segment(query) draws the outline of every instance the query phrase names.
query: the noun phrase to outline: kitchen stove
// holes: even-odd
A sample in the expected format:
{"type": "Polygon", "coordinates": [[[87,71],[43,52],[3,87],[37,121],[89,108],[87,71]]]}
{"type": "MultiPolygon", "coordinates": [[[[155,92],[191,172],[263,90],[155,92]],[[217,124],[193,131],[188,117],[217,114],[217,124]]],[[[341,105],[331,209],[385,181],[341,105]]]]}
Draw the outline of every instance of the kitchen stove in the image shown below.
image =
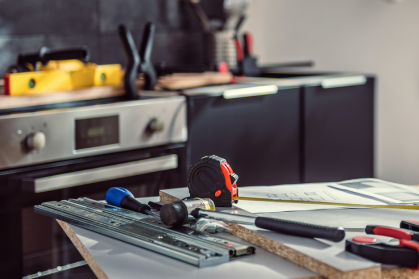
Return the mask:
{"type": "Polygon", "coordinates": [[[33,112],[0,116],[0,124],[2,135],[0,139],[0,144],[3,148],[0,160],[0,169],[12,168],[66,159],[71,159],[133,149],[143,148],[186,141],[187,137],[186,122],[186,112],[185,97],[178,96],[169,98],[160,98],[73,108],[33,112]]]}
{"type": "Polygon", "coordinates": [[[80,255],[56,223],[43,216],[33,212],[33,206],[48,201],[82,197],[104,199],[106,191],[111,187],[117,186],[127,188],[137,196],[150,196],[158,194],[159,189],[178,187],[182,187],[186,179],[185,143],[187,139],[186,98],[169,92],[163,96],[153,96],[153,91],[136,100],[126,100],[125,96],[81,102],[70,102],[0,110],[1,151],[0,162],[0,218],[6,221],[7,229],[0,232],[0,237],[6,240],[3,252],[0,256],[0,272],[10,278],[17,278],[59,266],[82,260],[80,255]]]}

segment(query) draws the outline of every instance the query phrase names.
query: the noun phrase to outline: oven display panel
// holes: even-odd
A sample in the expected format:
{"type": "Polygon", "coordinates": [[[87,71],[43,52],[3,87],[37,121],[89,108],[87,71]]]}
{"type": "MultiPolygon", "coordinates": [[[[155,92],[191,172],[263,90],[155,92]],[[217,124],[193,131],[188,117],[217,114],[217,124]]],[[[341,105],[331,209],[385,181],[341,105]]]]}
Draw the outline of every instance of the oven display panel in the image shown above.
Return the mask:
{"type": "Polygon", "coordinates": [[[114,116],[100,117],[96,118],[80,119],[75,120],[75,148],[76,150],[101,146],[119,143],[119,115],[114,116]]]}

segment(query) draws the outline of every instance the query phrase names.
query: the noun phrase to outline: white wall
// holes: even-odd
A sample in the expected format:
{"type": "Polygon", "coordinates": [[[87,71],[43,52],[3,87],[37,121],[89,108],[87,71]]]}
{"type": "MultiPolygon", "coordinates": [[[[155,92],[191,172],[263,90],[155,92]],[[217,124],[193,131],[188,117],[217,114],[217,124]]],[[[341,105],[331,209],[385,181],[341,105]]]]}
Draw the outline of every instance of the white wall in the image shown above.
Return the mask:
{"type": "Polygon", "coordinates": [[[406,0],[396,4],[381,0],[252,0],[248,10],[248,19],[242,30],[252,31],[255,39],[255,51],[262,63],[314,60],[316,64],[315,69],[323,70],[352,71],[376,74],[378,78],[376,93],[376,140],[375,173],[378,178],[406,184],[419,184],[419,0],[406,0]]]}

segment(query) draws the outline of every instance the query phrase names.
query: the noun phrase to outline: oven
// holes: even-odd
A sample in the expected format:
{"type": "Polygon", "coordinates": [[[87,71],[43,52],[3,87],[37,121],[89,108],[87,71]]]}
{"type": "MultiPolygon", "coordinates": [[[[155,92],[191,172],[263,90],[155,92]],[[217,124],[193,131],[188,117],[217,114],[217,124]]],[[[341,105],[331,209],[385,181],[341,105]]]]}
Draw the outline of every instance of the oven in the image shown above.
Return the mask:
{"type": "MultiPolygon", "coordinates": [[[[8,278],[17,278],[78,261],[83,260],[74,246],[63,232],[55,220],[34,213],[33,206],[48,201],[82,197],[104,200],[107,189],[114,186],[128,188],[136,197],[158,195],[159,189],[181,187],[185,186],[186,176],[185,143],[187,139],[185,96],[172,96],[67,108],[0,115],[0,192],[0,214],[3,224],[0,236],[3,242],[0,263],[0,273],[8,278]]],[[[55,278],[52,274],[49,278],[55,278]]]]}

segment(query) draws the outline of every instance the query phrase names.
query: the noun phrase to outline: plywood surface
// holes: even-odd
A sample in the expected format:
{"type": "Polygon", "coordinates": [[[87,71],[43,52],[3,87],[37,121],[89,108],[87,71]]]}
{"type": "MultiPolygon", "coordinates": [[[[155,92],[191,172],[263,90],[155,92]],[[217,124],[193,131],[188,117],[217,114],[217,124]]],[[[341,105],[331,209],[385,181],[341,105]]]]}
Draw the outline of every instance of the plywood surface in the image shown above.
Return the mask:
{"type": "MultiPolygon", "coordinates": [[[[233,228],[233,234],[290,261],[306,268],[327,278],[385,278],[389,279],[402,278],[419,278],[419,271],[415,271],[405,268],[383,268],[378,264],[344,251],[344,243],[338,247],[319,242],[315,244],[317,240],[301,238],[297,242],[293,236],[285,236],[277,233],[259,229],[253,226],[247,226],[229,223],[233,228]],[[355,261],[357,257],[362,261],[355,261]]],[[[178,189],[164,190],[160,191],[160,200],[164,203],[169,203],[189,195],[185,187],[183,192],[178,189]]],[[[315,214],[320,215],[319,210],[315,214]]],[[[338,209],[335,214],[338,214],[338,209]]]]}

